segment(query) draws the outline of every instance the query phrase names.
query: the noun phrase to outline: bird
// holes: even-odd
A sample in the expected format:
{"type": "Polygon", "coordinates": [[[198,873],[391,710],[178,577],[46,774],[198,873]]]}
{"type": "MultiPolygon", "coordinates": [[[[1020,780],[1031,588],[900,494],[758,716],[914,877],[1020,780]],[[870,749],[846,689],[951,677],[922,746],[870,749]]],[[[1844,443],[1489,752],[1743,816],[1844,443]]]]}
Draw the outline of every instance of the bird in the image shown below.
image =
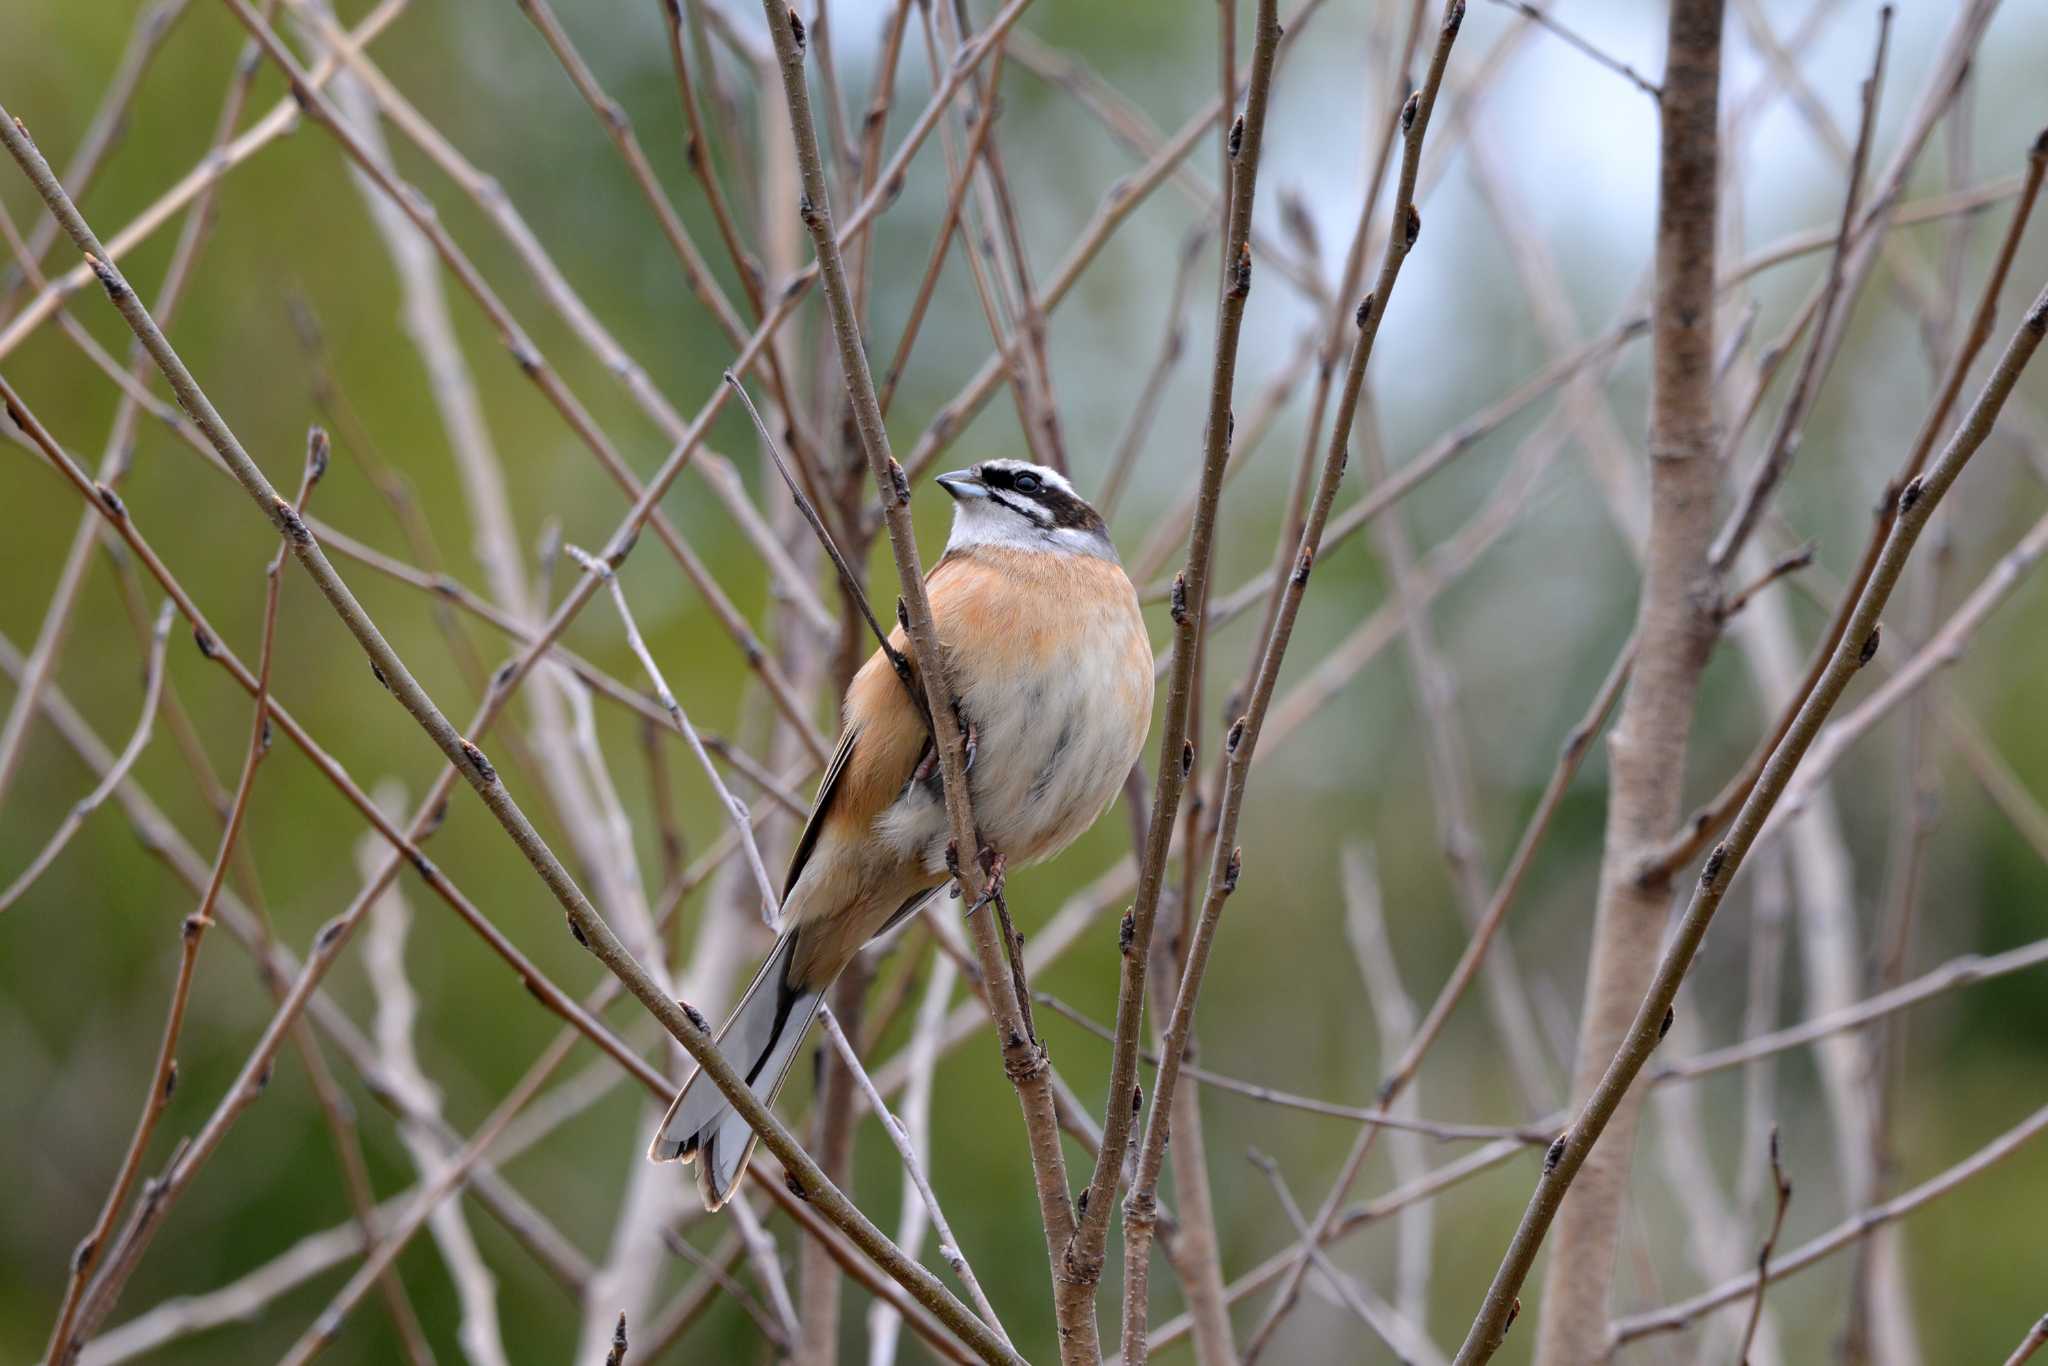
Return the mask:
{"type": "MultiPolygon", "coordinates": [[[[969,749],[967,778],[978,834],[1012,869],[1045,861],[1079,839],[1112,804],[1146,743],[1153,703],[1154,660],[1139,602],[1101,517],[1056,470],[1015,459],[993,459],[935,479],[953,501],[954,517],[944,553],[926,576],[926,588],[969,749]]],[[[716,1039],[722,1053],[765,1106],[773,1103],[829,987],[865,944],[916,911],[949,882],[950,829],[928,723],[887,653],[879,648],[854,675],[844,696],[842,733],[784,878],[781,935],[716,1039]]],[[[650,1144],[651,1160],[694,1162],[705,1208],[716,1211],[732,1196],[758,1137],[700,1069],[684,1083],[650,1144]]],[[[906,635],[899,626],[890,643],[901,653],[906,635]]]]}

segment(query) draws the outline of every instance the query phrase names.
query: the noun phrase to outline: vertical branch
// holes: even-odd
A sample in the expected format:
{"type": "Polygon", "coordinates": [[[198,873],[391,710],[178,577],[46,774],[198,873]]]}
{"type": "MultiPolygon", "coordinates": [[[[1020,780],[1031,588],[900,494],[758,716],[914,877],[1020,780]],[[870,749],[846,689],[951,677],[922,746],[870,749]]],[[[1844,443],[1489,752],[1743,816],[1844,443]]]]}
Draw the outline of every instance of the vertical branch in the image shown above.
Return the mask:
{"type": "Polygon", "coordinates": [[[1784,1172],[1781,1160],[1778,1128],[1774,1125],[1769,1133],[1768,1152],[1774,1190],[1774,1205],[1771,1223],[1756,1256],[1757,1275],[1755,1292],[1736,1353],[1738,1366],[1749,1366],[1750,1355],[1763,1314],[1767,1276],[1773,1251],[1782,1232],[1792,1190],[1791,1184],[1784,1172]]]}
{"type": "MultiPolygon", "coordinates": [[[[1234,432],[1233,401],[1240,333],[1251,282],[1250,231],[1280,29],[1275,0],[1260,0],[1244,108],[1227,137],[1233,149],[1224,244],[1225,278],[1218,300],[1201,472],[1186,563],[1175,579],[1171,610],[1173,622],[1173,671],[1167,690],[1155,784],[1133,906],[1123,920],[1122,957],[1111,1076],[1104,1111],[1103,1139],[1086,1193],[1080,1229],[1063,1255],[1072,1299],[1092,1302],[1102,1272],[1109,1220],[1143,1096],[1137,1082],[1138,1049],[1143,1026],[1147,972],[1174,824],[1195,756],[1190,734],[1200,638],[1204,632],[1219,501],[1234,432]]],[[[1124,1358],[1133,1365],[1143,1357],[1131,1350],[1148,1317],[1149,1232],[1156,1210],[1142,1203],[1135,1212],[1145,1232],[1142,1252],[1124,1268],[1124,1358]]],[[[1134,1211],[1125,1208],[1127,1241],[1134,1211]]]]}
{"type": "MultiPolygon", "coordinates": [[[[1670,894],[1664,882],[1646,886],[1633,875],[1640,852],[1664,838],[1679,816],[1686,752],[1699,680],[1717,631],[1710,611],[1717,592],[1709,561],[1718,468],[1713,399],[1722,0],[1672,0],[1660,113],[1662,129],[1650,429],[1651,531],[1637,617],[1635,666],[1609,745],[1611,780],[1601,881],[1572,1091],[1581,1100],[1593,1090],[1623,1037],[1656,960],[1670,894]]],[[[1601,1349],[1640,1096],[1620,1104],[1613,1140],[1593,1152],[1583,1181],[1564,1204],[1542,1305],[1537,1360],[1549,1366],[1593,1360],[1601,1349]]]]}
{"type": "MultiPolygon", "coordinates": [[[[931,1151],[931,1104],[941,1033],[959,973],[954,960],[943,953],[932,954],[931,974],[917,1012],[907,1050],[909,1079],[899,1108],[906,1167],[918,1153],[929,1166],[931,1151]]],[[[868,1323],[870,1366],[887,1366],[896,1359],[895,1346],[900,1336],[901,1316],[885,1302],[877,1300],[871,1310],[868,1323]]],[[[936,1200],[926,1202],[911,1181],[905,1181],[896,1241],[911,1255],[918,1255],[928,1217],[937,1209],[936,1200]]],[[[952,1255],[962,1256],[956,1242],[952,1242],[952,1255]]],[[[950,1233],[941,1232],[941,1238],[952,1241],[950,1233]]],[[[992,1306],[984,1311],[994,1320],[992,1306]]]]}
{"type": "MultiPolygon", "coordinates": [[[[799,20],[776,0],[763,2],[779,65],[803,193],[799,211],[816,253],[829,317],[860,443],[879,494],[898,574],[906,633],[926,693],[963,896],[971,906],[998,888],[984,867],[965,774],[964,738],[955,708],[949,669],[927,598],[910,515],[908,479],[891,454],[835,228],[817,132],[810,109],[799,20]]],[[[1073,1233],[1074,1219],[1045,1049],[1032,1034],[1011,981],[995,915],[972,917],[977,956],[1005,1066],[1024,1112],[1040,1210],[1056,1280],[1064,1280],[1060,1253],[1073,1233]]],[[[1055,1297],[1063,1361],[1094,1361],[1099,1353],[1092,1297],[1082,1302],[1064,1294],[1055,1297]]],[[[998,41],[1001,30],[992,26],[978,42],[998,41]]]]}
{"type": "MultiPolygon", "coordinates": [[[[826,1250],[814,1240],[805,1240],[798,1249],[800,1338],[793,1345],[792,1360],[795,1366],[832,1366],[840,1359],[839,1340],[842,1277],[826,1250]]],[[[812,1150],[826,1173],[843,1185],[850,1184],[857,1113],[857,1090],[853,1062],[821,1044],[814,1104],[812,1150]]],[[[858,954],[831,988],[831,1004],[825,1008],[823,1024],[827,1040],[841,1040],[840,1017],[859,1029],[867,992],[874,978],[868,954],[858,954]]],[[[890,1122],[884,1110],[877,1115],[886,1126],[890,1122]]]]}
{"type": "MultiPolygon", "coordinates": [[[[374,1029],[382,1084],[406,1091],[410,1107],[426,1120],[439,1119],[442,1096],[421,1067],[412,1039],[419,1002],[406,973],[406,945],[413,911],[395,886],[371,902],[365,935],[364,965],[376,1002],[374,1029]]],[[[506,1366],[508,1360],[499,1325],[495,1280],[456,1202],[439,1204],[428,1218],[428,1226],[455,1288],[461,1311],[458,1339],[472,1366],[506,1366]]],[[[444,1159],[440,1145],[426,1124],[409,1117],[400,1121],[398,1134],[423,1182],[431,1185],[443,1175],[444,1159]]],[[[365,835],[356,848],[358,876],[373,878],[383,851],[375,835],[365,835]]],[[[373,1241],[378,1231],[370,1226],[365,1236],[373,1241]]]]}
{"type": "MultiPolygon", "coordinates": [[[[214,923],[212,914],[247,813],[256,769],[268,751],[271,735],[267,705],[281,583],[282,550],[267,564],[263,625],[251,729],[235,797],[227,813],[219,848],[197,908],[183,923],[181,959],[152,1089],[125,1157],[94,1228],[74,1254],[66,1293],[45,1356],[51,1366],[67,1366],[90,1330],[78,1319],[88,1278],[106,1249],[114,1220],[133,1185],[157,1121],[168,1104],[176,1081],[175,1053],[188,1002],[197,955],[206,930],[214,923]]],[[[148,689],[152,709],[164,675],[164,651],[174,603],[166,601],[154,628],[148,689]]],[[[301,505],[327,465],[327,439],[316,429],[309,441],[308,460],[298,501],[301,505]]],[[[132,746],[110,770],[97,791],[110,792],[119,785],[140,746],[132,746]]],[[[418,1331],[408,1309],[398,1309],[403,1295],[394,1290],[392,1297],[402,1337],[407,1328],[418,1331]]]]}
{"type": "MultiPolygon", "coordinates": [[[[1568,1129],[1548,1151],[1544,1171],[1458,1357],[1459,1366],[1487,1362],[1503,1341],[1520,1289],[1559,1207],[1668,1027],[1676,995],[1722,899],[1810,747],[1855,674],[1875,656],[1880,644],[1879,619],[1926,523],[1989,434],[2019,378],[2048,334],[2048,287],[2030,305],[1968,412],[1928,471],[1908,484],[1899,497],[1899,514],[1868,583],[1861,592],[1842,641],[1737,814],[1728,835],[1712,852],[1656,966],[1649,987],[1605,1072],[1568,1129]]],[[[1591,1360],[1606,1348],[1604,1331],[1596,1344],[1591,1360]]]]}
{"type": "MultiPolygon", "coordinates": [[[[1391,1067],[1413,1036],[1418,1019],[1413,1000],[1404,987],[1388,934],[1379,882],[1368,849],[1349,845],[1341,857],[1341,879],[1346,907],[1345,925],[1375,1021],[1383,1067],[1391,1067]]],[[[1399,1215],[1396,1290],[1394,1302],[1402,1317],[1412,1324],[1427,1324],[1435,1212],[1431,1204],[1419,1202],[1399,1215]]],[[[1389,1138],[1391,1166],[1397,1183],[1404,1184],[1422,1177],[1427,1171],[1427,1150],[1421,1134],[1399,1133],[1389,1138]]],[[[1396,1116],[1413,1119],[1420,1116],[1420,1094],[1412,1087],[1389,1107],[1396,1116]]]]}
{"type": "Polygon", "coordinates": [[[1358,305],[1354,317],[1358,333],[1340,391],[1330,442],[1307,510],[1293,562],[1265,636],[1244,712],[1228,729],[1219,784],[1221,803],[1209,856],[1206,891],[1193,930],[1168,1027],[1132,1190],[1125,1203],[1125,1254],[1127,1285],[1124,1349],[1126,1363],[1145,1359],[1146,1307],[1130,1278],[1143,1276],[1142,1264],[1151,1229],[1155,1188],[1168,1135],[1169,1116],[1208,959],[1226,901],[1236,889],[1241,871],[1241,850],[1234,844],[1253,759],[1348,458],[1351,436],[1367,366],[1404,263],[1420,236],[1421,218],[1414,199],[1424,139],[1448,62],[1466,13],[1462,0],[1450,0],[1444,11],[1431,61],[1421,84],[1404,103],[1397,120],[1401,154],[1393,214],[1373,291],[1358,305]]]}
{"type": "MultiPolygon", "coordinates": [[[[71,1330],[84,1288],[138,1173],[152,1133],[171,1096],[176,1080],[175,1052],[204,925],[199,916],[188,917],[181,930],[181,955],[153,1078],[129,1146],[95,1224],[75,1250],[69,1267],[69,1279],[45,1356],[52,1363],[61,1362],[70,1344],[71,1330]]],[[[159,614],[150,654],[148,692],[152,713],[164,673],[164,653],[172,618],[168,603],[159,614]]],[[[121,781],[132,755],[125,753],[110,768],[100,787],[111,792],[121,781]]]]}

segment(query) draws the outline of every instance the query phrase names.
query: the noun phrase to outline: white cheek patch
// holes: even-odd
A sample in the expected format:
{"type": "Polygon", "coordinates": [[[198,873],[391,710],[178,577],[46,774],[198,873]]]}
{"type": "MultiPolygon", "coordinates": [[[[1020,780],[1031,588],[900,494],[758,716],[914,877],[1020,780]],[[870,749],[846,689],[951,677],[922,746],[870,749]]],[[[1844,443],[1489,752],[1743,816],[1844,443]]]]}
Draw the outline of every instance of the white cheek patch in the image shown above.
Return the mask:
{"type": "Polygon", "coordinates": [[[991,496],[959,500],[955,506],[955,517],[948,545],[953,548],[981,545],[1004,546],[1019,548],[1045,548],[1046,529],[1034,520],[998,503],[991,496]]]}

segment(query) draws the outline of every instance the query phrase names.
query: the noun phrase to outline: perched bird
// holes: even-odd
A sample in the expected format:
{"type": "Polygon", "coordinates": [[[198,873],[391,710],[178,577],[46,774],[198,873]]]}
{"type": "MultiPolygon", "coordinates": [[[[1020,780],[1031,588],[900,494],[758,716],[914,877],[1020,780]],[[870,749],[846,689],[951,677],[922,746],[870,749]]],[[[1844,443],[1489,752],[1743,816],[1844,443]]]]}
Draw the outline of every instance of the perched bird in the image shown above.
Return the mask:
{"type": "MultiPolygon", "coordinates": [[[[1113,801],[1148,735],[1153,696],[1153,658],[1137,600],[1100,517],[1056,471],[1019,461],[995,460],[937,478],[956,506],[946,551],[927,576],[928,594],[970,744],[968,783],[981,836],[1013,869],[1053,857],[1086,831],[1113,801]]],[[[949,826],[927,725],[886,655],[878,650],[853,677],[844,701],[844,731],[790,863],[783,894],[784,932],[718,1037],[720,1049],[765,1104],[773,1101],[827,990],[864,944],[918,908],[948,881],[949,826]]],[[[753,1151],[757,1136],[700,1071],[684,1084],[650,1147],[653,1161],[700,1159],[698,1183],[707,1208],[717,1209],[731,1196],[753,1151]]]]}

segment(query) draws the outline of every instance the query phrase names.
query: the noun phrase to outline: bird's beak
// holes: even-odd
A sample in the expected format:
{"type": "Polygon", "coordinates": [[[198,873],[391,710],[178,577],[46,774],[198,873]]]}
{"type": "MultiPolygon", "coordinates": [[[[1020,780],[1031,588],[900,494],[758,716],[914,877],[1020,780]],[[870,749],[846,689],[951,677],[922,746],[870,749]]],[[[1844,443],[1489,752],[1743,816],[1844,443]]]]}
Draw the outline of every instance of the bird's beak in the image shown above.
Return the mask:
{"type": "Polygon", "coordinates": [[[987,498],[988,494],[987,486],[972,469],[952,471],[936,477],[936,482],[956,500],[987,498]]]}

